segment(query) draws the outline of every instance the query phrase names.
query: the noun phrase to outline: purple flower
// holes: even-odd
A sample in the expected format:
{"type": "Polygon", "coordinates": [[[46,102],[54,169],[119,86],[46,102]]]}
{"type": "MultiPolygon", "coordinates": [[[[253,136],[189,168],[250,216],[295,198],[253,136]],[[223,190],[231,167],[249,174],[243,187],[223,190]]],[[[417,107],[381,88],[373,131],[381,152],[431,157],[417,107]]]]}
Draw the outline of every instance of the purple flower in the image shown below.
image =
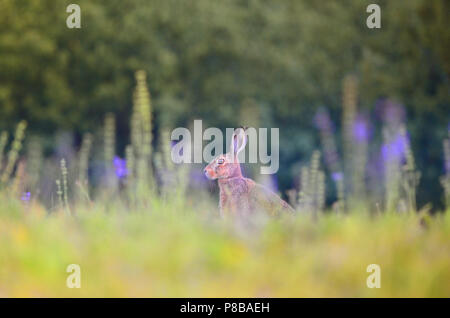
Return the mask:
{"type": "Polygon", "coordinates": [[[120,179],[121,179],[127,176],[128,174],[128,172],[126,164],[126,160],[119,158],[121,157],[115,156],[113,160],[116,176],[120,179]]]}
{"type": "Polygon", "coordinates": [[[329,114],[326,109],[319,109],[314,117],[314,122],[317,128],[323,132],[331,132],[333,129],[333,125],[330,118],[329,114]]]}
{"type": "Polygon", "coordinates": [[[337,152],[333,134],[334,132],[334,126],[329,114],[327,110],[321,107],[317,112],[314,117],[314,122],[315,126],[319,129],[321,140],[324,150],[324,158],[327,165],[331,171],[339,171],[339,156],[337,152]]]}
{"type": "Polygon", "coordinates": [[[388,143],[383,144],[381,150],[384,161],[396,160],[400,160],[405,158],[406,153],[407,145],[409,141],[407,136],[402,135],[398,133],[395,138],[388,143]]]}
{"type": "Polygon", "coordinates": [[[24,192],[23,194],[22,192],[21,200],[24,202],[29,202],[31,197],[31,193],[29,192],[24,192]]]}
{"type": "Polygon", "coordinates": [[[337,181],[341,181],[343,178],[343,173],[341,172],[333,172],[332,174],[332,178],[335,182],[337,181]]]}
{"type": "Polygon", "coordinates": [[[367,123],[365,119],[361,117],[359,117],[354,121],[353,126],[353,136],[356,141],[360,143],[366,142],[368,140],[369,134],[368,127],[367,123]]]}

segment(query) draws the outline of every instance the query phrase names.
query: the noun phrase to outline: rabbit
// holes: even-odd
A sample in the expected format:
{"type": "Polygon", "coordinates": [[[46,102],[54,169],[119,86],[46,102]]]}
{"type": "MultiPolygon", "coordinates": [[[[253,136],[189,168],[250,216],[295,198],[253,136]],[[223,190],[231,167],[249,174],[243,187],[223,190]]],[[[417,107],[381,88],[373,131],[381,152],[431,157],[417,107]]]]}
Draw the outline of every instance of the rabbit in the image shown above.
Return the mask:
{"type": "Polygon", "coordinates": [[[294,214],[294,209],[277,195],[263,186],[248,178],[243,177],[238,159],[238,154],[245,148],[247,141],[246,133],[244,128],[237,128],[234,132],[231,141],[230,152],[220,155],[213,160],[205,167],[204,172],[207,178],[211,180],[218,180],[220,191],[219,209],[221,217],[232,216],[236,216],[247,217],[259,212],[262,212],[272,216],[278,216],[285,213],[294,214]]]}

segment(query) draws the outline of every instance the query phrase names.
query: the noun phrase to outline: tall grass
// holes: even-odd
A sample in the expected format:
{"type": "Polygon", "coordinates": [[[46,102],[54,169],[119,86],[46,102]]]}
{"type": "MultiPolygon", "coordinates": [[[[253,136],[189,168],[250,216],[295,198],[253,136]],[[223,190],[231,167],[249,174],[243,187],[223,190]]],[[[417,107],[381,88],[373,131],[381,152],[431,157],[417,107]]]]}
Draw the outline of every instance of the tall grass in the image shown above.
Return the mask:
{"type": "Polygon", "coordinates": [[[121,297],[125,296],[164,297],[345,297],[450,297],[449,244],[450,222],[449,213],[433,217],[415,215],[387,214],[371,217],[359,214],[348,216],[333,213],[320,216],[317,220],[305,215],[294,218],[273,220],[249,232],[243,232],[227,221],[209,217],[213,211],[212,205],[206,209],[194,208],[187,201],[183,208],[169,201],[164,203],[156,199],[154,214],[145,208],[127,210],[119,203],[107,206],[100,202],[78,208],[76,217],[67,217],[59,213],[48,214],[38,202],[34,202],[27,208],[20,202],[1,195],[0,217],[0,258],[2,262],[0,274],[0,296],[43,297],[121,297]],[[78,264],[81,268],[81,289],[66,288],[66,269],[69,264],[78,264]],[[369,264],[379,264],[381,268],[381,289],[370,289],[365,285],[368,274],[365,270],[369,264]]]}
{"type": "MultiPolygon", "coordinates": [[[[4,185],[8,182],[10,178],[19,155],[19,151],[21,150],[22,146],[22,142],[24,138],[25,131],[27,124],[25,121],[21,121],[17,126],[15,137],[12,143],[11,148],[8,153],[6,166],[3,170],[0,180],[0,184],[4,185]]],[[[3,135],[3,139],[7,139],[4,137],[3,135]]]]}
{"type": "Polygon", "coordinates": [[[444,153],[445,171],[445,175],[442,177],[441,182],[444,189],[445,200],[447,207],[450,207],[450,129],[449,131],[449,136],[448,138],[444,140],[443,144],[444,148],[444,153]]]}

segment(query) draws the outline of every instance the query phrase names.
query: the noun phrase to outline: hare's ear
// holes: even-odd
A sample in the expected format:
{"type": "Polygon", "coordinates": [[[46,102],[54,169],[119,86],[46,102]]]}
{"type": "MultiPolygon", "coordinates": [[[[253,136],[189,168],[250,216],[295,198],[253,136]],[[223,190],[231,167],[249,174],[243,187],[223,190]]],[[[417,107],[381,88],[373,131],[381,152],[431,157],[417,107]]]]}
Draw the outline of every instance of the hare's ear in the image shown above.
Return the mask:
{"type": "Polygon", "coordinates": [[[236,155],[244,149],[246,145],[247,141],[247,137],[244,129],[242,128],[237,128],[234,132],[232,138],[230,150],[236,155]]]}

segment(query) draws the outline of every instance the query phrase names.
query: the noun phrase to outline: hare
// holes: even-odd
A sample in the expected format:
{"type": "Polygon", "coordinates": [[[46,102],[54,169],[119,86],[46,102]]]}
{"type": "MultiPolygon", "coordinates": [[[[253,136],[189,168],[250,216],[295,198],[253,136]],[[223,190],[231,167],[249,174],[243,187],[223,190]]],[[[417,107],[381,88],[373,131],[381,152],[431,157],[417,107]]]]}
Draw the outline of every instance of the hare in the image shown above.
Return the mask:
{"type": "Polygon", "coordinates": [[[243,178],[238,158],[238,154],[245,148],[247,141],[246,134],[244,128],[237,128],[233,134],[231,142],[230,152],[225,154],[221,154],[208,164],[204,170],[206,177],[211,180],[218,180],[218,184],[220,189],[220,196],[219,207],[222,218],[230,215],[235,216],[247,217],[255,213],[260,212],[275,216],[286,212],[291,214],[294,213],[294,209],[277,195],[268,189],[248,178],[243,178]]]}

